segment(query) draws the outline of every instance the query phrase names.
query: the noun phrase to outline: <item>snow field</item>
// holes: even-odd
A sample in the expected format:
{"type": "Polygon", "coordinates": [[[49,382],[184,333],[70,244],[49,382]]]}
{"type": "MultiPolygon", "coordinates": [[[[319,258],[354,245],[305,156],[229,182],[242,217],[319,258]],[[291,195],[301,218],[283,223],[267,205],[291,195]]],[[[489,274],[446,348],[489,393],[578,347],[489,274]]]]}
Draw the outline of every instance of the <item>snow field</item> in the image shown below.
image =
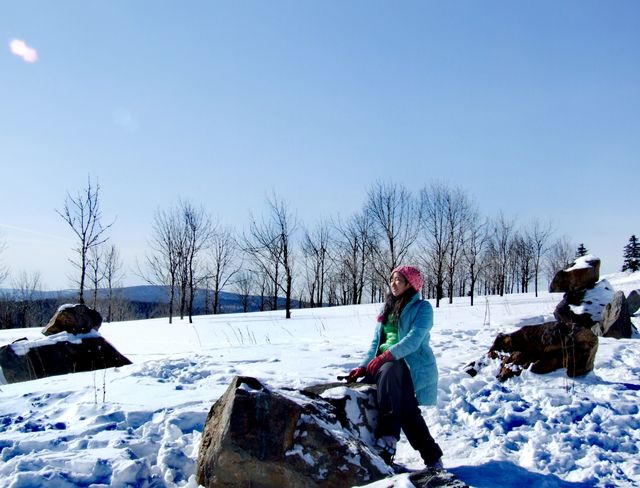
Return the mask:
{"type": "MultiPolygon", "coordinates": [[[[302,388],[315,383],[334,381],[359,363],[371,340],[379,304],[293,311],[293,319],[285,320],[281,312],[195,317],[193,325],[175,318],[173,325],[163,319],[105,324],[99,332],[135,364],[120,368],[48,378],[29,382],[0,386],[0,485],[12,488],[96,486],[195,487],[196,461],[202,429],[210,408],[235,375],[254,376],[272,387],[302,388]]],[[[501,384],[495,377],[498,363],[489,361],[474,379],[463,372],[464,365],[484,355],[498,332],[510,332],[522,326],[550,319],[561,294],[540,293],[476,298],[476,306],[469,307],[467,298],[436,308],[431,343],[437,358],[440,374],[438,406],[422,408],[426,421],[443,449],[445,466],[473,487],[568,486],[640,486],[640,414],[638,404],[640,385],[640,352],[636,338],[627,340],[601,339],[594,371],[582,378],[568,379],[562,370],[542,377],[528,372],[501,384]]],[[[398,446],[397,461],[421,469],[421,459],[403,437],[398,446]]],[[[615,289],[640,289],[640,274],[606,277],[615,289]]],[[[41,338],[40,329],[0,331],[2,345],[20,337],[41,338]]],[[[405,474],[392,479],[395,487],[411,487],[405,474]]]]}

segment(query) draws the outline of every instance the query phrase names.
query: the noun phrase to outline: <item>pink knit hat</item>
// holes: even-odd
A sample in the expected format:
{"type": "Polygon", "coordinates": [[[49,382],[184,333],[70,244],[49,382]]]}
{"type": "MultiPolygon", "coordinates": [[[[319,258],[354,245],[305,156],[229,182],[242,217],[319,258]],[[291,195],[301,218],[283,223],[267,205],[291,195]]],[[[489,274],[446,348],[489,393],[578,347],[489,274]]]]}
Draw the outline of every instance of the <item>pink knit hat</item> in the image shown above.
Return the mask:
{"type": "Polygon", "coordinates": [[[400,273],[416,291],[420,291],[423,288],[424,282],[423,278],[418,268],[411,266],[398,266],[392,271],[392,275],[396,272],[400,273]]]}

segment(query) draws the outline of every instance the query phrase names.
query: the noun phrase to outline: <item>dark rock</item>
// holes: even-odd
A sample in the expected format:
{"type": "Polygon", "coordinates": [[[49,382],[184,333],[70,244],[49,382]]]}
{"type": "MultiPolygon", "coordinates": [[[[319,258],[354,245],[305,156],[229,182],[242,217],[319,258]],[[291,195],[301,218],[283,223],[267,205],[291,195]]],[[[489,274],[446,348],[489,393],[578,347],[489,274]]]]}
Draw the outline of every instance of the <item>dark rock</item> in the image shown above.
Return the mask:
{"type": "Polygon", "coordinates": [[[600,259],[593,256],[586,256],[581,258],[577,258],[569,268],[559,271],[554,277],[549,287],[549,292],[569,292],[581,290],[593,287],[599,278],[600,259]]]}
{"type": "Polygon", "coordinates": [[[627,303],[629,315],[632,316],[640,309],[640,290],[632,290],[627,297],[627,303]]]}
{"type": "Polygon", "coordinates": [[[236,376],[225,393],[213,406],[206,421],[198,458],[197,479],[199,484],[209,487],[343,487],[370,483],[393,473],[363,442],[356,433],[340,424],[334,405],[311,393],[272,391],[254,378],[236,376]]]}
{"type": "Polygon", "coordinates": [[[100,327],[102,323],[102,316],[95,310],[90,308],[83,304],[67,304],[60,307],[43,330],[42,333],[46,336],[57,334],[61,332],[67,332],[71,334],[85,334],[91,331],[92,329],[97,331],[100,327]]]}
{"type": "Polygon", "coordinates": [[[585,290],[579,292],[575,292],[570,295],[566,294],[558,304],[554,311],[554,316],[558,322],[569,324],[575,324],[584,327],[592,328],[597,322],[590,315],[585,313],[577,314],[573,312],[572,307],[580,306],[585,290]]]}
{"type": "MultiPolygon", "coordinates": [[[[285,389],[273,390],[268,388],[257,379],[248,377],[235,377],[227,390],[211,409],[204,428],[198,459],[197,482],[206,487],[249,487],[253,488],[310,487],[341,488],[367,484],[395,474],[394,470],[385,464],[372,448],[377,418],[375,386],[363,383],[336,383],[316,385],[300,390],[285,389]]],[[[456,478],[450,473],[434,469],[421,472],[449,484],[418,484],[417,487],[466,486],[462,484],[450,484],[456,478]]]]}
{"type": "Polygon", "coordinates": [[[500,358],[502,365],[498,378],[502,381],[520,374],[522,370],[530,368],[532,372],[539,374],[548,373],[561,368],[566,368],[568,377],[573,377],[583,375],[593,370],[598,344],[597,336],[588,328],[567,325],[561,322],[550,322],[537,325],[526,326],[510,334],[499,334],[495,340],[489,351],[488,356],[493,359],[500,358]]]}
{"type": "Polygon", "coordinates": [[[602,321],[602,335],[606,337],[612,337],[618,339],[627,338],[631,338],[632,334],[632,325],[629,313],[627,301],[623,292],[619,291],[614,294],[613,300],[606,305],[602,321]]]}
{"type": "MultiPolygon", "coordinates": [[[[372,447],[377,420],[375,386],[363,383],[334,383],[311,386],[302,390],[285,389],[271,390],[255,378],[236,377],[227,390],[211,409],[204,428],[198,459],[197,482],[206,487],[245,487],[258,488],[321,487],[334,488],[368,484],[383,478],[394,476],[397,471],[386,465],[372,447]]],[[[464,486],[454,475],[443,470],[428,469],[415,473],[419,482],[416,487],[464,486]]]]}
{"type": "Polygon", "coordinates": [[[415,488],[436,488],[440,487],[461,488],[469,488],[466,484],[447,471],[431,468],[427,468],[423,470],[409,475],[409,479],[415,488]]]}
{"type": "Polygon", "coordinates": [[[612,300],[614,292],[613,288],[607,280],[603,279],[598,282],[593,288],[565,293],[562,299],[558,304],[554,312],[554,316],[558,322],[593,329],[597,324],[601,323],[604,310],[607,304],[612,300]]]}
{"type": "Polygon", "coordinates": [[[132,363],[122,355],[109,343],[96,332],[87,337],[77,337],[69,338],[67,333],[63,333],[56,337],[34,341],[20,340],[0,348],[0,367],[6,382],[11,383],[26,381],[51,376],[123,366],[132,363]]]}

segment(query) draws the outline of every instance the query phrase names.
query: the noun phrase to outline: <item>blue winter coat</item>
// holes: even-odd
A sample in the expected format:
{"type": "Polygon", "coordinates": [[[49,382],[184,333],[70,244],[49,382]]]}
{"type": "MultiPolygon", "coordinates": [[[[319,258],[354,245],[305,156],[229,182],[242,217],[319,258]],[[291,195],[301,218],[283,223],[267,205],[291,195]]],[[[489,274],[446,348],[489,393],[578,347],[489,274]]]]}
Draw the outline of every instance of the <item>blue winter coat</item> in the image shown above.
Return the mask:
{"type": "MultiPolygon", "coordinates": [[[[434,354],[429,345],[430,333],[433,323],[433,312],[431,304],[427,301],[421,299],[417,292],[403,310],[400,315],[398,326],[398,343],[388,349],[396,360],[404,359],[410,371],[417,400],[420,405],[435,405],[437,398],[438,371],[434,354]]],[[[383,335],[383,324],[379,323],[369,350],[361,365],[365,367],[377,354],[383,335]]]]}

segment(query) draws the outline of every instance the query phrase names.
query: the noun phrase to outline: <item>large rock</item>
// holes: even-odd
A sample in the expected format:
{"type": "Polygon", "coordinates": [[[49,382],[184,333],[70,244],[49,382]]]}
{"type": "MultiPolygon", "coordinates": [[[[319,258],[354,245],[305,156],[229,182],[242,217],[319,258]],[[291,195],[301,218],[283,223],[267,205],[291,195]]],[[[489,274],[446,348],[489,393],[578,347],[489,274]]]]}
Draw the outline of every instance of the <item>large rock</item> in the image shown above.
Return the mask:
{"type": "Polygon", "coordinates": [[[555,308],[554,315],[557,321],[571,325],[575,325],[588,328],[592,328],[601,322],[606,305],[613,299],[614,292],[613,288],[607,280],[603,278],[590,289],[577,290],[565,293],[562,299],[555,308]]]}
{"type": "Polygon", "coordinates": [[[640,290],[632,290],[627,297],[627,303],[629,315],[632,316],[640,309],[640,290]]]}
{"type": "Polygon", "coordinates": [[[592,255],[588,255],[576,259],[570,267],[564,270],[559,271],[554,277],[549,287],[549,292],[571,292],[591,288],[598,281],[599,277],[600,259],[592,255]]]}
{"type": "Polygon", "coordinates": [[[618,290],[615,294],[611,302],[606,305],[602,320],[602,335],[606,337],[611,337],[619,339],[626,338],[631,338],[632,334],[632,326],[627,301],[623,292],[618,290]]]}
{"type": "Polygon", "coordinates": [[[0,383],[12,383],[26,381],[51,376],[123,366],[132,363],[95,331],[84,335],[71,335],[65,332],[35,341],[19,340],[0,348],[0,383]]]}
{"type": "MultiPolygon", "coordinates": [[[[598,346],[598,337],[588,328],[568,325],[560,322],[551,322],[538,325],[526,326],[510,334],[499,334],[495,340],[489,351],[488,356],[493,359],[500,358],[502,365],[498,378],[502,381],[520,374],[522,370],[530,368],[532,372],[540,374],[548,373],[561,368],[566,368],[568,377],[576,377],[592,371],[598,346]]],[[[473,375],[471,367],[469,373],[473,375]]]]}
{"type": "Polygon", "coordinates": [[[63,332],[67,332],[71,334],[84,334],[88,333],[92,330],[98,330],[102,323],[102,316],[95,310],[90,308],[83,304],[67,304],[60,307],[45,327],[42,332],[45,336],[54,335],[63,332]]]}
{"type": "MultiPolygon", "coordinates": [[[[198,458],[197,482],[206,487],[263,488],[311,488],[315,487],[340,488],[368,484],[385,477],[394,475],[393,470],[383,462],[372,447],[377,419],[375,386],[359,383],[318,385],[299,391],[286,389],[272,390],[255,378],[235,377],[227,390],[211,409],[205,425],[198,458]]],[[[415,474],[424,474],[414,485],[419,488],[434,487],[465,487],[466,485],[444,470],[427,469],[415,474]]]]}
{"type": "Polygon", "coordinates": [[[344,487],[370,483],[391,474],[391,470],[348,428],[340,424],[334,407],[330,402],[315,401],[299,392],[272,391],[256,379],[248,377],[236,377],[225,393],[213,406],[206,421],[198,458],[197,482],[206,487],[250,487],[254,488],[279,487],[344,487]]]}

